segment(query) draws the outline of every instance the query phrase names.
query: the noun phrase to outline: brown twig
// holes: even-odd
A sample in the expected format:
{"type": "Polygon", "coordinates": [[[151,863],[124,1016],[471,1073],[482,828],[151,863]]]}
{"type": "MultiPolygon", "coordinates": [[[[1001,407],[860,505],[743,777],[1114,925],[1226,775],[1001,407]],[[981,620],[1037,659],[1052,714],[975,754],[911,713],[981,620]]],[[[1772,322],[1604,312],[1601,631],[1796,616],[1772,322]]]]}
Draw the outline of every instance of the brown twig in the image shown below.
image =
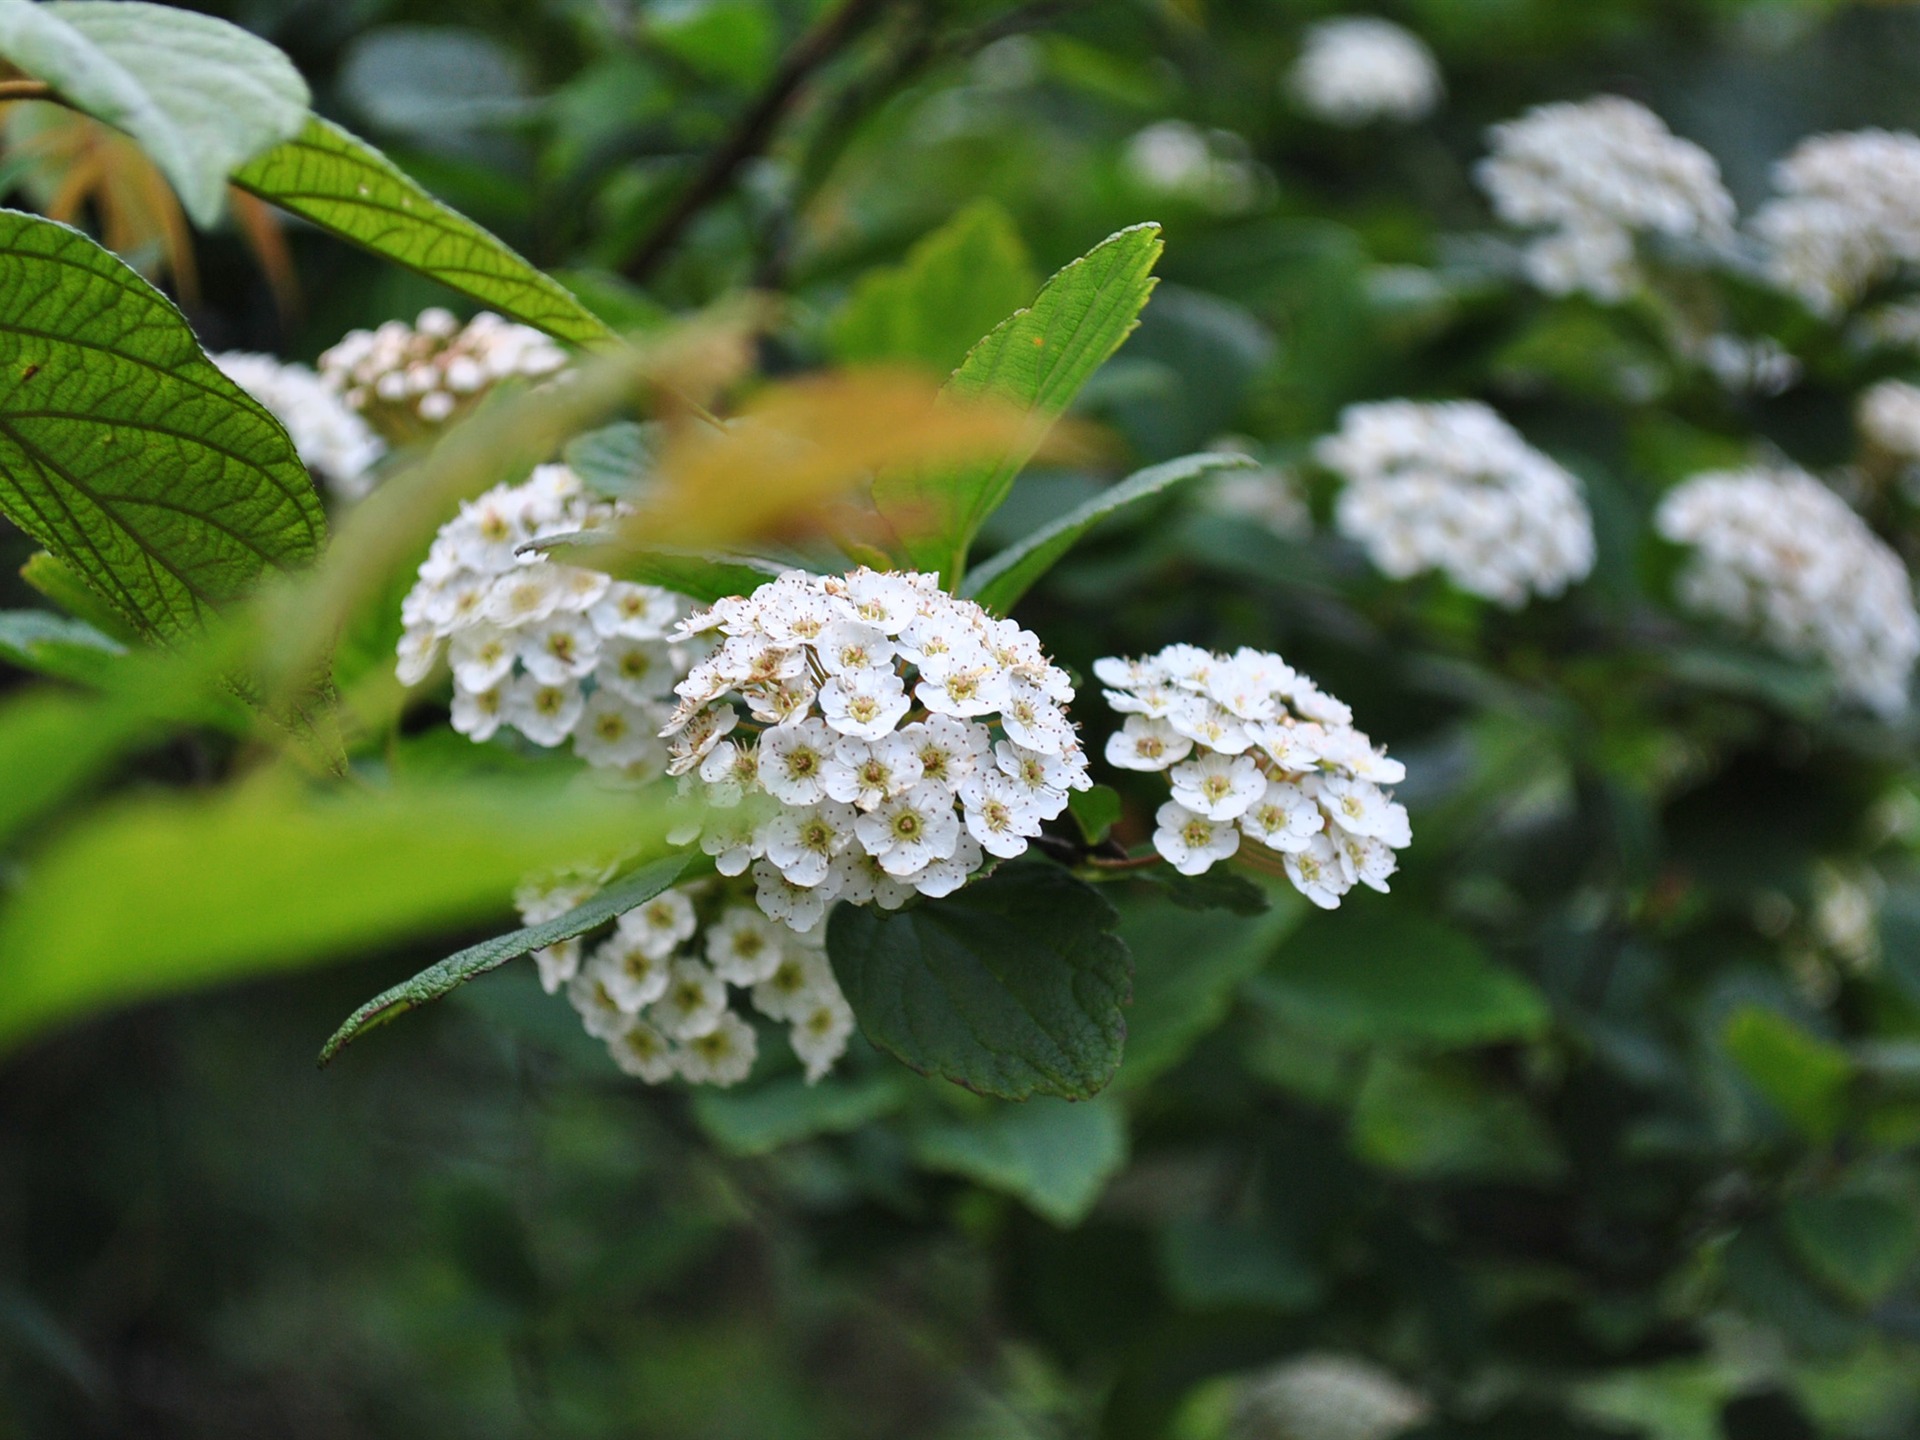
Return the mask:
{"type": "Polygon", "coordinates": [[[51,86],[43,81],[31,79],[0,80],[0,102],[16,100],[42,100],[55,98],[51,86]]]}
{"type": "Polygon", "coordinates": [[[710,156],[661,221],[621,269],[624,276],[637,283],[644,283],[673,249],[690,223],[728,188],[740,166],[764,150],[782,119],[794,104],[811,76],[859,34],[889,0],[843,0],[842,4],[801,37],[785,55],[763,91],[726,140],[710,156]]]}

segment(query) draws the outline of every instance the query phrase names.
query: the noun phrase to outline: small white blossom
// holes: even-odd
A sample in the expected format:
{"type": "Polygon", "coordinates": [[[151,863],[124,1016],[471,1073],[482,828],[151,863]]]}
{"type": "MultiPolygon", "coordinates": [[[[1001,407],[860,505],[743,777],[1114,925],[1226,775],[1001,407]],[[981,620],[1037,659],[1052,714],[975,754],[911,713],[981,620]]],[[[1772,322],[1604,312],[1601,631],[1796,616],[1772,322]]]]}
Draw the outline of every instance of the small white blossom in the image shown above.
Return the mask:
{"type": "Polygon", "coordinates": [[[725,1011],[713,1028],[685,1041],[676,1054],[676,1065],[682,1076],[690,1082],[709,1084],[722,1088],[738,1083],[750,1074],[757,1054],[757,1037],[752,1027],[732,1011],[725,1011]]]}
{"type": "Polygon", "coordinates": [[[1774,168],[1776,195],[1755,213],[1751,227],[1766,253],[1766,268],[1776,284],[1797,296],[1819,315],[1837,316],[1873,286],[1920,260],[1920,136],[1871,129],[1808,138],[1774,168]]]}
{"type": "Polygon", "coordinates": [[[697,921],[691,898],[682,890],[669,890],[620,916],[617,925],[618,933],[630,940],[649,956],[663,958],[671,954],[694,933],[697,921]]]}
{"type": "Polygon", "coordinates": [[[1216,862],[1230,858],[1238,851],[1241,833],[1230,821],[1218,821],[1196,813],[1176,801],[1168,801],[1156,813],[1155,849],[1181,874],[1193,876],[1205,873],[1216,862]]]}
{"type": "Polygon", "coordinates": [[[727,986],[704,962],[692,959],[674,961],[669,969],[668,982],[661,995],[648,1011],[651,1021],[675,1040],[685,1041],[710,1032],[727,1012],[727,986]]]}
{"type": "Polygon", "coordinates": [[[804,1063],[807,1083],[815,1083],[825,1075],[845,1052],[854,1027],[855,1018],[851,1008],[838,993],[823,993],[799,1010],[790,1026],[790,1042],[796,1054],[804,1063]]]}
{"type": "Polygon", "coordinates": [[[676,1071],[672,1042],[657,1029],[643,1021],[636,1020],[608,1041],[608,1049],[615,1062],[623,1072],[651,1084],[659,1084],[671,1078],[676,1071]]]}
{"type": "Polygon", "coordinates": [[[1356,127],[1377,120],[1418,121],[1436,109],[1445,91],[1436,62],[1428,49],[1414,34],[1382,18],[1354,16],[1320,22],[1307,31],[1301,53],[1286,81],[1299,107],[1316,118],[1339,126],[1356,127]]]}
{"type": "Polygon", "coordinates": [[[1228,756],[1216,753],[1205,753],[1174,768],[1169,774],[1174,799],[1187,809],[1209,820],[1231,821],[1244,814],[1265,795],[1268,781],[1257,760],[1249,755],[1228,756]]]}
{"type": "Polygon", "coordinates": [[[390,321],[371,331],[355,329],[319,358],[320,378],[345,404],[395,444],[417,440],[471,411],[488,389],[509,377],[548,378],[565,367],[567,356],[550,338],[538,331],[484,311],[462,327],[449,312],[436,308],[423,311],[413,327],[390,321]]]}
{"type": "Polygon", "coordinates": [[[779,928],[762,916],[754,907],[741,905],[730,908],[707,932],[705,955],[715,974],[731,985],[751,987],[769,979],[780,964],[783,954],[783,944],[779,928]]]}

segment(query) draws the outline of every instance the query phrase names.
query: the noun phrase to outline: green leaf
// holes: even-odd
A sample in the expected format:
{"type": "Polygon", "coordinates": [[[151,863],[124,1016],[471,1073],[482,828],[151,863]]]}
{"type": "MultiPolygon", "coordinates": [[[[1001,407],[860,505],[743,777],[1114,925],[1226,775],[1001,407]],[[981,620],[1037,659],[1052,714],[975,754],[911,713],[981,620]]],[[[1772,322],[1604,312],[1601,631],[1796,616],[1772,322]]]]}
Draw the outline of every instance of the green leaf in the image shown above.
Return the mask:
{"type": "Polygon", "coordinates": [[[35,552],[20,569],[21,578],[35,590],[72,616],[126,645],[138,643],[139,633],[83,581],[74,570],[48,551],[35,552]]]}
{"type": "Polygon", "coordinates": [[[1184,1308],[1197,1309],[1248,1306],[1292,1314],[1317,1304],[1324,1290],[1309,1262],[1279,1236],[1252,1226],[1208,1219],[1174,1221],[1161,1234],[1161,1262],[1172,1295],[1184,1308]]]}
{"type": "Polygon", "coordinates": [[[1373,1060],[1353,1108],[1351,1136],[1356,1153],[1381,1168],[1413,1176],[1535,1183],[1553,1182],[1566,1166],[1546,1125],[1520,1097],[1491,1087],[1469,1065],[1440,1059],[1421,1063],[1383,1052],[1373,1060]]]}
{"type": "Polygon", "coordinates": [[[1125,907],[1119,932],[1134,960],[1134,1001],[1130,1011],[1126,1059],[1117,1082],[1130,1090],[1144,1085],[1177,1063],[1201,1037],[1218,1027],[1226,1017],[1239,987],[1266,966],[1280,942],[1307,912],[1307,902],[1289,887],[1277,895],[1273,907],[1254,920],[1216,909],[1199,915],[1172,903],[1130,903],[1125,907]]]}
{"type": "Polygon", "coordinates": [[[322,508],[282,426],[206,359],[185,320],[168,301],[120,261],[67,225],[0,210],[0,503],[0,511],[56,554],[143,633],[174,637],[198,628],[212,611],[248,590],[267,569],[298,565],[315,555],[325,529],[322,508]]]}
{"type": "Polygon", "coordinates": [[[694,1117],[715,1143],[736,1156],[755,1157],[806,1139],[856,1130],[901,1108],[909,1093],[898,1070],[888,1074],[849,1080],[835,1076],[809,1086],[801,1076],[785,1076],[751,1090],[720,1091],[707,1086],[696,1089],[692,1104],[694,1117]]]}
{"type": "Polygon", "coordinates": [[[599,532],[584,532],[554,537],[539,546],[554,558],[600,570],[622,580],[660,586],[708,603],[725,597],[749,594],[792,567],[754,556],[670,547],[637,548],[619,537],[599,532]]]}
{"type": "Polygon", "coordinates": [[[25,0],[0,0],[0,55],[50,86],[72,106],[132,135],[172,183],[188,213],[203,227],[211,227],[222,215],[228,175],[236,166],[297,135],[308,120],[309,90],[291,62],[274,46],[227,22],[176,8],[127,0],[58,0],[40,5],[25,0]]]}
{"type": "Polygon", "coordinates": [[[687,856],[675,855],[642,867],[612,883],[586,901],[556,918],[492,938],[453,954],[373,998],[355,1011],[323,1045],[319,1062],[325,1065],[364,1031],[389,1022],[404,1013],[432,1001],[511,960],[579,936],[654,898],[675,882],[686,867],[687,856]]]}
{"type": "Polygon", "coordinates": [[[656,448],[651,427],[633,422],[619,422],[579,435],[564,448],[563,459],[589,490],[612,500],[632,500],[645,485],[654,462],[656,448]]]}
{"type": "Polygon", "coordinates": [[[1160,891],[1175,905],[1190,911],[1225,910],[1239,916],[1250,917],[1266,913],[1271,904],[1271,892],[1245,875],[1218,865],[1211,870],[1198,876],[1182,875],[1170,868],[1143,872],[1139,879],[1160,891]]]}
{"type": "MultiPolygon", "coordinates": [[[[213,798],[179,795],[128,800],[90,817],[31,859],[0,921],[0,1047],[64,1016],[195,986],[332,958],[496,914],[515,884],[528,872],[657,844],[665,818],[633,796],[579,791],[563,780],[534,783],[482,780],[317,796],[289,784],[263,783],[213,798]]],[[[77,739],[90,744],[104,711],[97,705],[77,739]]],[[[7,752],[6,724],[0,720],[0,760],[7,752]]],[[[11,783],[0,795],[15,803],[11,783]]]]}
{"type": "Polygon", "coordinates": [[[57,616],[43,610],[0,611],[0,661],[49,677],[91,686],[98,684],[115,659],[126,653],[126,647],[83,621],[57,616]]]}
{"type": "Polygon", "coordinates": [[[1920,1224],[1909,1206],[1885,1195],[1861,1192],[1798,1196],[1788,1201],[1783,1216],[1783,1230],[1792,1249],[1809,1271],[1855,1305],[1865,1309],[1881,1300],[1901,1281],[1920,1249],[1920,1224]]]}
{"type": "Polygon", "coordinates": [[[1843,1121],[1853,1071],[1852,1062],[1843,1050],[1806,1032],[1778,1013],[1751,1003],[1732,1013],[1722,1034],[1727,1051],[1748,1079],[1800,1132],[1817,1141],[1831,1140],[1843,1121]]]}
{"type": "Polygon", "coordinates": [[[1123,814],[1123,805],[1119,793],[1106,785],[1094,785],[1086,790],[1072,792],[1069,796],[1069,809],[1087,846],[1096,846],[1102,843],[1123,814]]]}
{"type": "Polygon", "coordinates": [[[1120,1011],[1128,998],[1130,968],[1125,945],[1111,932],[1118,916],[1102,896],[1056,867],[1037,864],[1010,866],[952,896],[891,913],[843,904],[829,921],[828,950],[838,979],[868,1039],[915,1070],[938,1075],[984,1094],[1012,1100],[1045,1093],[1075,1099],[1090,1097],[1108,1083],[1119,1064],[1125,1027],[1120,1011]]]}
{"type": "Polygon", "coordinates": [[[912,247],[901,266],[867,271],[830,327],[829,345],[836,358],[847,363],[902,361],[917,363],[945,377],[963,362],[969,348],[1010,313],[1031,300],[1040,282],[1013,221],[998,203],[988,198],[971,205],[912,247]]]}
{"type": "MultiPolygon", "coordinates": [[[[1064,412],[1082,386],[1130,334],[1155,285],[1150,273],[1163,247],[1157,225],[1143,224],[1119,232],[1053,276],[1030,308],[1016,312],[973,347],[942,393],[961,400],[987,396],[1022,407],[1046,421],[1064,412]]],[[[968,549],[981,524],[1003,502],[1041,437],[1036,433],[1031,445],[995,463],[942,471],[902,472],[880,476],[873,486],[874,502],[898,536],[901,559],[916,569],[943,573],[951,583],[964,572],[968,549]]]]}
{"type": "Polygon", "coordinates": [[[1810,1350],[1836,1354],[1858,1343],[1864,1331],[1860,1319],[1836,1303],[1797,1261],[1779,1221],[1769,1218],[1743,1227],[1724,1250],[1721,1258],[1728,1290],[1745,1308],[1810,1350]]]}
{"type": "Polygon", "coordinates": [[[1108,518],[1183,483],[1221,470],[1257,468],[1258,462],[1247,456],[1218,452],[1204,452],[1175,459],[1138,472],[1056,520],[997,553],[968,576],[962,591],[991,611],[1003,615],[1092,528],[1108,518]]]}
{"type": "Polygon", "coordinates": [[[973,1118],[930,1125],[916,1131],[911,1140],[914,1159],[925,1168],[954,1173],[1016,1197],[1041,1216],[1062,1227],[1074,1226],[1089,1212],[1110,1179],[1124,1166],[1128,1150],[1125,1112],[1110,1096],[1084,1104],[1040,1097],[1018,1107],[1000,1107],[973,1118]]]}
{"type": "Polygon", "coordinates": [[[234,184],[374,253],[440,282],[509,317],[578,345],[612,342],[614,333],[564,288],[481,227],[438,201],[374,148],[338,126],[315,117],[298,137],[267,151],[232,174],[234,184]]]}
{"type": "Polygon", "coordinates": [[[1489,961],[1471,939],[1445,925],[1389,907],[1368,906],[1310,917],[1291,937],[1250,992],[1294,1022],[1339,1043],[1419,1042],[1449,1046],[1468,1046],[1537,1035],[1550,1018],[1544,1001],[1526,979],[1489,961]]]}

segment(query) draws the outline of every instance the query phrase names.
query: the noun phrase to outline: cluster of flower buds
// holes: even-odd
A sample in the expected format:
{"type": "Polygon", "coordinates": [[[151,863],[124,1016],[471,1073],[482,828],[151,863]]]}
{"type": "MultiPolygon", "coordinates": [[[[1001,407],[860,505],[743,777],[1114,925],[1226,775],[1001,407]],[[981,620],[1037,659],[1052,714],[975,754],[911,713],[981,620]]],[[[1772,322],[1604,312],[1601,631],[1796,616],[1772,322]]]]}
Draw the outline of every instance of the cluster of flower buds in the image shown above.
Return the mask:
{"type": "Polygon", "coordinates": [[[1128,718],[1107,744],[1106,759],[1118,768],[1168,773],[1174,797],[1157,812],[1154,848],[1182,874],[1197,875],[1240,853],[1243,839],[1256,848],[1245,858],[1277,861],[1296,888],[1315,904],[1331,910],[1356,882],[1383,892],[1398,863],[1393,852],[1412,842],[1407,812],[1379,787],[1403,780],[1406,771],[1352,726],[1351,710],[1272,654],[1243,648],[1230,657],[1176,644],[1142,659],[1102,658],[1094,667],[1110,706],[1128,718]]]}
{"type": "Polygon", "coordinates": [[[582,760],[641,779],[660,774],[668,758],[659,733],[671,710],[671,687],[686,670],[689,654],[667,637],[686,609],[682,599],[663,589],[612,580],[600,571],[563,565],[524,549],[535,541],[607,525],[616,508],[591,496],[568,467],[547,464],[522,485],[497,487],[467,504],[439,531],[403,605],[398,674],[405,685],[421,682],[446,650],[454,679],[452,724],[475,741],[485,741],[505,724],[540,746],[558,746],[570,738],[582,760]]]}
{"type": "Polygon", "coordinates": [[[916,893],[938,897],[955,891],[992,858],[1016,857],[1066,805],[1068,790],[1087,788],[1086,761],[1065,708],[1073,694],[1069,676],[1049,662],[1034,634],[942,591],[933,575],[859,570],[841,577],[789,572],[746,597],[723,600],[683,622],[677,637],[711,636],[718,647],[675,687],[682,702],[667,725],[674,772],[702,807],[701,844],[725,876],[751,872],[765,914],[799,930],[812,930],[836,898],[894,909],[916,893]]]}
{"type": "MultiPolygon", "coordinates": [[[[621,1070],[654,1085],[675,1077],[697,1084],[731,1085],[749,1076],[758,1054],[759,1036],[748,1010],[784,1027],[810,1084],[826,1075],[846,1050],[855,1022],[822,950],[824,928],[803,934],[765,918],[751,900],[751,887],[741,880],[705,879],[674,887],[618,917],[610,932],[590,949],[577,938],[536,952],[542,983],[550,993],[564,989],[589,1034],[604,1042],[621,1070]]],[[[526,924],[554,918],[590,898],[603,878],[596,875],[528,884],[515,896],[526,924]]]]}
{"type": "Polygon", "coordinates": [[[364,498],[374,487],[373,468],[387,449],[359,415],[345,406],[336,392],[308,367],[251,352],[227,352],[209,356],[222,372],[271,412],[286,429],[303,464],[323,481],[338,500],[350,503],[364,498]]]}
{"type": "Polygon", "coordinates": [[[568,355],[544,333],[484,311],[464,326],[445,309],[430,308],[422,312],[413,326],[391,320],[371,331],[353,330],[320,357],[320,377],[387,440],[397,445],[417,440],[467,413],[492,387],[512,377],[536,379],[556,374],[567,365],[568,355]]]}

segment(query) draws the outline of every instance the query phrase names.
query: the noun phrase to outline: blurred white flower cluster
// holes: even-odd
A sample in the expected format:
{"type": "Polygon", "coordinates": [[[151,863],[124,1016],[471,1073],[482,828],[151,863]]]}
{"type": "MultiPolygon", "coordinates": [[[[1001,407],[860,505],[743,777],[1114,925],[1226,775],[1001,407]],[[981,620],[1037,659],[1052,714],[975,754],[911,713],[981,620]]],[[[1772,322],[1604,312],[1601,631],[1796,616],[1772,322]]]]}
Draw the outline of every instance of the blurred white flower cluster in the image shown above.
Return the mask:
{"type": "Polygon", "coordinates": [[[1730,239],[1736,209],[1712,157],[1699,146],[1673,135],[1655,114],[1633,101],[1602,95],[1582,103],[1558,102],[1535,107],[1517,120],[1494,126],[1489,134],[1491,153],[1475,171],[1503,222],[1547,231],[1530,245],[1525,258],[1530,279],[1553,295],[1583,292],[1603,301],[1621,300],[1639,284],[1635,236],[1648,233],[1720,244],[1730,239]]]}
{"type": "Polygon", "coordinates": [[[1916,615],[1909,576],[1899,557],[1837,496],[1807,473],[1785,467],[1704,473],[1669,491],[1655,513],[1656,530],[1668,540],[1696,548],[1679,580],[1680,598],[1689,608],[1755,630],[1771,645],[1793,658],[1818,657],[1828,664],[1842,693],[1885,716],[1896,717],[1906,709],[1912,667],[1920,652],[1920,615],[1916,615]]]}
{"type": "Polygon", "coordinates": [[[1233,1440],[1389,1440],[1420,1426],[1432,1409],[1425,1397],[1365,1357],[1329,1352],[1310,1352],[1297,1355],[1248,1380],[1238,1396],[1231,1433],[1233,1440]]]}
{"type": "Polygon", "coordinates": [[[1859,399],[1857,415],[1861,432],[1873,446],[1903,460],[1920,460],[1920,387],[1900,380],[1885,380],[1870,387],[1859,399]]]}
{"type": "Polygon", "coordinates": [[[1287,87],[1303,111],[1320,120],[1344,127],[1357,127],[1379,120],[1414,122],[1432,113],[1444,96],[1443,81],[1433,55],[1418,37],[1390,21],[1373,17],[1345,17],[1314,24],[1305,33],[1302,51],[1287,77],[1287,87]]]}
{"type": "MultiPolygon", "coordinates": [[[[616,1063],[626,1072],[655,1085],[676,1076],[689,1082],[728,1086],[748,1077],[757,1056],[758,1037],[745,1008],[787,1027],[789,1042],[812,1083],[827,1074],[846,1049],[855,1022],[823,952],[824,926],[804,935],[765,918],[752,902],[750,888],[739,882],[712,878],[676,886],[618,917],[611,932],[589,951],[578,938],[535,952],[542,984],[550,994],[564,987],[589,1034],[605,1042],[616,1063]],[[744,992],[745,1005],[737,1005],[734,991],[744,992]]],[[[529,882],[515,896],[524,924],[537,924],[566,913],[598,893],[602,876],[529,882]]]]}
{"type": "Polygon", "coordinates": [[[1228,131],[1204,131],[1181,119],[1167,119],[1144,127],[1129,139],[1122,154],[1122,167],[1133,182],[1148,191],[1192,201],[1220,213],[1235,213],[1249,207],[1272,178],[1248,158],[1246,140],[1228,131]]]}
{"type": "Polygon", "coordinates": [[[372,469],[387,448],[359,415],[345,406],[332,388],[307,366],[281,361],[269,355],[247,352],[227,352],[209,355],[219,369],[262,404],[286,429],[302,462],[321,479],[338,499],[349,503],[363,498],[373,487],[372,469]]]}
{"type": "Polygon", "coordinates": [[[763,911],[797,930],[812,930],[835,899],[895,909],[915,893],[942,896],[959,889],[987,860],[1017,856],[1067,804],[1067,791],[1087,788],[1086,760],[1065,708],[1073,693],[1068,676],[1050,663],[1032,633],[941,591],[934,575],[864,570],[825,578],[791,571],[747,597],[723,600],[683,622],[677,635],[716,637],[719,647],[675,688],[682,701],[669,723],[673,773],[688,776],[687,792],[704,806],[701,845],[725,876],[751,872],[763,911]]]}
{"type": "Polygon", "coordinates": [[[391,443],[404,443],[464,415],[491,387],[511,377],[540,378],[558,373],[568,363],[566,352],[542,332],[484,311],[462,326],[455,316],[441,308],[423,310],[413,326],[391,320],[372,330],[352,330],[319,358],[320,377],[391,443]]]}
{"type": "Polygon", "coordinates": [[[1342,415],[1341,429],[1316,444],[1315,458],[1346,481],[1334,512],[1339,531],[1364,546],[1377,568],[1397,580],[1437,568],[1461,589],[1514,608],[1535,594],[1554,597],[1590,572],[1595,557],[1591,520],[1575,477],[1524,441],[1495,411],[1475,401],[1425,402],[1399,400],[1350,406],[1342,415]]]}
{"type": "Polygon", "coordinates": [[[1143,659],[1104,658],[1093,666],[1110,707],[1128,717],[1106,746],[1107,762],[1124,769],[1168,773],[1174,797],[1157,811],[1154,848],[1182,874],[1197,875],[1240,852],[1243,838],[1275,857],[1294,886],[1315,904],[1331,910],[1356,882],[1384,892],[1397,864],[1394,852],[1412,841],[1407,812],[1379,787],[1403,779],[1406,771],[1353,727],[1351,710],[1272,654],[1244,648],[1228,657],[1178,643],[1143,659]]]}
{"type": "Polygon", "coordinates": [[[658,734],[670,711],[669,696],[689,657],[667,637],[686,609],[681,599],[666,590],[612,580],[601,572],[557,563],[521,549],[539,539],[605,526],[616,514],[615,507],[590,495],[566,465],[543,465],[523,485],[498,487],[469,502],[438,533],[403,606],[398,672],[403,684],[417,684],[447,650],[454,680],[452,726],[475,741],[485,741],[505,724],[540,746],[556,747],[571,737],[576,754],[589,763],[643,779],[660,773],[668,756],[658,734]]]}
{"type": "Polygon", "coordinates": [[[1835,316],[1902,265],[1920,263],[1920,136],[1872,129],[1808,138],[1774,168],[1776,195],[1753,216],[1752,228],[1766,250],[1766,264],[1774,280],[1821,315],[1835,316]]]}

